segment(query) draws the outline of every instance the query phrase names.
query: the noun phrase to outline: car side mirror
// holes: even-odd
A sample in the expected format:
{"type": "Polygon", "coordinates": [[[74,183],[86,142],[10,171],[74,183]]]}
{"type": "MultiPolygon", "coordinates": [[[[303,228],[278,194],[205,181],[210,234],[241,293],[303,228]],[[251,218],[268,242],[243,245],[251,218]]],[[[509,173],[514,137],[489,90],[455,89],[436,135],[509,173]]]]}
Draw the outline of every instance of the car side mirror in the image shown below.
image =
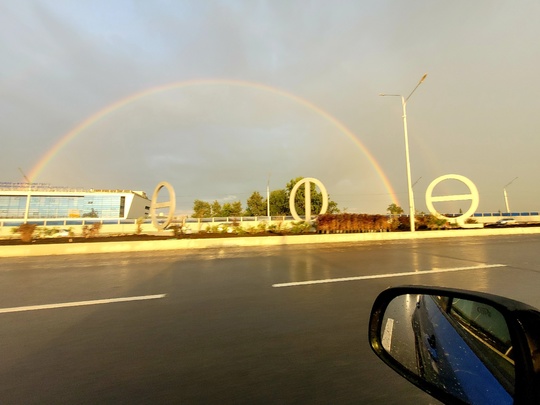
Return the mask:
{"type": "Polygon", "coordinates": [[[382,292],[374,302],[369,323],[369,342],[375,353],[388,365],[405,378],[437,399],[450,404],[485,404],[540,403],[540,312],[526,304],[490,294],[476,293],[454,289],[417,286],[393,287],[382,292]]]}

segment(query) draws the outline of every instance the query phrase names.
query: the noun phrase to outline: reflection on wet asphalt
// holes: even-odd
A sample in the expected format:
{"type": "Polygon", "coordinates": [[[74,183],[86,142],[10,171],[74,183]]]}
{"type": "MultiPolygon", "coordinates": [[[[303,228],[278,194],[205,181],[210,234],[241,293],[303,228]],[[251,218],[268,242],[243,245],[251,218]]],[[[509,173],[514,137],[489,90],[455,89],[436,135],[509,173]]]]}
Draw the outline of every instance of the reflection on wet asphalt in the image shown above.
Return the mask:
{"type": "MultiPolygon", "coordinates": [[[[0,403],[108,403],[127,402],[212,403],[345,403],[427,404],[436,402],[387,368],[369,349],[367,341],[367,323],[372,303],[378,293],[389,286],[408,284],[439,285],[501,294],[540,307],[537,285],[540,280],[539,236],[516,236],[443,240],[256,248],[234,248],[168,252],[85,255],[60,257],[0,259],[0,308],[159,294],[168,294],[163,299],[0,315],[0,403]],[[408,276],[272,289],[275,283],[387,274],[394,272],[416,272],[408,276]],[[430,269],[452,268],[501,263],[508,267],[479,269],[448,273],[430,273],[430,269]]],[[[398,324],[394,333],[409,333],[398,324]]]]}

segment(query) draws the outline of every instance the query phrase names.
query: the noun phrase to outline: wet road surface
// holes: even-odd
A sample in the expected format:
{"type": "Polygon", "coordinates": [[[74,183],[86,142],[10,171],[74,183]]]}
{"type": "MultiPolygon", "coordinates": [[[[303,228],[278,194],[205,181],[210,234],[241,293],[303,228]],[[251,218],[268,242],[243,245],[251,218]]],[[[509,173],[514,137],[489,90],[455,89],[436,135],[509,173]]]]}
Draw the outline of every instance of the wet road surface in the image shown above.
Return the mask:
{"type": "Polygon", "coordinates": [[[390,370],[372,353],[367,342],[367,323],[372,303],[379,291],[393,285],[418,284],[461,288],[500,294],[540,308],[540,235],[372,243],[240,249],[221,249],[144,254],[112,254],[0,260],[0,403],[172,403],[273,404],[334,403],[429,404],[435,401],[390,370]]]}

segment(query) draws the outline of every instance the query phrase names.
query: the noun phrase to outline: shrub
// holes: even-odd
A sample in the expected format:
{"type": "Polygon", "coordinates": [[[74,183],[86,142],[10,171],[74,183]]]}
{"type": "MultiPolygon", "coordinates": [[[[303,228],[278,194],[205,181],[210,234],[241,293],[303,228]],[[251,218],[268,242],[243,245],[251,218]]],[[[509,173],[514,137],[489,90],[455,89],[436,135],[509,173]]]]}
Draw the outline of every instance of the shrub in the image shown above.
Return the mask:
{"type": "Polygon", "coordinates": [[[31,224],[25,223],[16,228],[16,232],[20,233],[22,241],[28,243],[32,241],[33,237],[33,235],[37,227],[35,224],[31,224]]]}
{"type": "Polygon", "coordinates": [[[92,236],[98,236],[100,230],[102,226],[102,223],[98,222],[94,223],[93,223],[90,231],[92,236]]]}
{"type": "Polygon", "coordinates": [[[293,222],[290,231],[294,234],[300,234],[310,232],[312,228],[312,224],[309,222],[303,221],[299,221],[301,222],[293,222]]]}
{"type": "Polygon", "coordinates": [[[142,233],[142,224],[144,223],[145,219],[144,217],[139,217],[136,221],[136,234],[139,235],[142,233]]]}
{"type": "Polygon", "coordinates": [[[448,220],[446,219],[440,219],[431,214],[423,214],[416,217],[416,221],[415,228],[419,230],[425,229],[432,230],[436,230],[443,229],[447,228],[448,220]]]}
{"type": "Polygon", "coordinates": [[[183,227],[180,225],[174,225],[168,228],[173,231],[173,234],[175,238],[179,239],[183,237],[184,235],[183,227]]]}
{"type": "Polygon", "coordinates": [[[236,234],[240,236],[245,235],[248,233],[246,230],[239,226],[240,227],[235,228],[235,230],[236,234]]]}
{"type": "Polygon", "coordinates": [[[216,233],[220,232],[218,228],[219,228],[219,225],[214,224],[212,225],[208,225],[206,228],[206,232],[209,233],[216,233]]]}
{"type": "Polygon", "coordinates": [[[82,236],[86,238],[93,237],[97,237],[102,226],[103,225],[99,222],[95,222],[90,226],[84,225],[82,228],[82,236]]]}
{"type": "Polygon", "coordinates": [[[385,215],[351,214],[347,213],[341,214],[329,214],[319,215],[316,223],[318,233],[341,233],[364,232],[383,232],[395,229],[400,225],[397,218],[390,219],[385,215]]]}
{"type": "Polygon", "coordinates": [[[40,238],[43,237],[51,237],[59,233],[61,231],[57,228],[39,227],[40,228],[36,228],[36,232],[37,232],[40,238]]]}
{"type": "Polygon", "coordinates": [[[279,234],[283,234],[285,231],[284,225],[282,221],[278,221],[280,222],[270,224],[267,228],[268,232],[273,233],[279,234]]]}

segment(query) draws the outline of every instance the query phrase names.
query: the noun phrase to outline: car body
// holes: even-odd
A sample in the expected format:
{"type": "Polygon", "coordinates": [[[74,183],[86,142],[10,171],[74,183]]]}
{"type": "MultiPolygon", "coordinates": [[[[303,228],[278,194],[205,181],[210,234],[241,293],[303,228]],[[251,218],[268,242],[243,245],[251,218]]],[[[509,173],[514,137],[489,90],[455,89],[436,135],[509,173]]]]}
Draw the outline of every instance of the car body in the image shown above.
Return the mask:
{"type": "Polygon", "coordinates": [[[420,377],[446,389],[454,395],[466,402],[474,404],[493,403],[508,404],[513,403],[513,385],[514,377],[513,360],[502,353],[511,352],[511,340],[505,321],[498,311],[484,304],[480,305],[468,301],[439,296],[421,295],[417,302],[417,307],[413,314],[412,325],[415,337],[416,358],[420,377]],[[497,327],[484,328],[481,321],[482,313],[489,313],[491,319],[497,318],[497,327]],[[480,318],[472,319],[471,313],[479,314],[480,318]],[[485,389],[478,389],[481,385],[485,389]]]}
{"type": "Polygon", "coordinates": [[[442,402],[449,404],[540,404],[540,313],[537,309],[520,302],[491,294],[439,287],[417,286],[401,286],[390,288],[380,293],[373,305],[369,323],[369,339],[371,348],[388,366],[415,385],[442,402]]]}
{"type": "Polygon", "coordinates": [[[496,223],[496,225],[501,226],[516,225],[519,223],[513,218],[505,218],[498,220],[496,223]]]}

